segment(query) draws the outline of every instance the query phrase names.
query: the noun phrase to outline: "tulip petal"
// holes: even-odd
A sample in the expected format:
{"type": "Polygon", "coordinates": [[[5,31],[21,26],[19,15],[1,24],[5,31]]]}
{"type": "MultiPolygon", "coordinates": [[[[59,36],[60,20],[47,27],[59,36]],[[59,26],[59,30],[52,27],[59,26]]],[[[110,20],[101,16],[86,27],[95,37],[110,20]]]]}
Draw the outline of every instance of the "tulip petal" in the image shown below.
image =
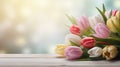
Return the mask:
{"type": "Polygon", "coordinates": [[[97,34],[93,34],[93,36],[100,38],[106,38],[110,36],[110,32],[106,25],[103,23],[98,23],[95,27],[94,29],[96,33],[97,34]]]}

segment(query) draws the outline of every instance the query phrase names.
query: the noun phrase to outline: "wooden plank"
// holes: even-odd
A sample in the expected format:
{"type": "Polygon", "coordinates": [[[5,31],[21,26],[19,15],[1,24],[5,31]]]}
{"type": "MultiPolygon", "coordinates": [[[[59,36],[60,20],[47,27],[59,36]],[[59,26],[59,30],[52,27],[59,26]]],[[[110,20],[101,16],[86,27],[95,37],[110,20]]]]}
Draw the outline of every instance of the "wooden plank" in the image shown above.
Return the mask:
{"type": "Polygon", "coordinates": [[[22,66],[27,67],[109,67],[107,66],[112,67],[120,67],[120,61],[111,62],[107,61],[69,61],[64,58],[56,58],[56,57],[55,55],[41,54],[6,54],[6,55],[4,54],[2,55],[0,55],[0,67],[24,67],[22,66]]]}

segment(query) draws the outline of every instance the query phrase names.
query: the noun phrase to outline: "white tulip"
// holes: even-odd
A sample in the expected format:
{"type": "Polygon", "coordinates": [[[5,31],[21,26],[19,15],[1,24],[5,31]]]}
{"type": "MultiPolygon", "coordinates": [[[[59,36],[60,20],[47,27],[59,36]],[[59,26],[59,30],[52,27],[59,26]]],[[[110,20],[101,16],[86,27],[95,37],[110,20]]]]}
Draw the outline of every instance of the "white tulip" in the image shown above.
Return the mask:
{"type": "Polygon", "coordinates": [[[92,29],[94,29],[94,26],[98,23],[104,23],[104,22],[101,16],[100,15],[96,15],[89,18],[90,27],[91,25],[92,29]]]}
{"type": "Polygon", "coordinates": [[[74,43],[79,45],[80,44],[80,40],[81,40],[80,36],[73,34],[67,34],[65,38],[65,44],[67,45],[71,45],[70,41],[74,42],[74,43]]]}
{"type": "Polygon", "coordinates": [[[107,11],[106,10],[105,15],[108,20],[111,12],[111,10],[107,11]]]}
{"type": "Polygon", "coordinates": [[[88,51],[89,57],[98,57],[102,55],[102,48],[98,47],[94,47],[89,50],[88,51]]]}

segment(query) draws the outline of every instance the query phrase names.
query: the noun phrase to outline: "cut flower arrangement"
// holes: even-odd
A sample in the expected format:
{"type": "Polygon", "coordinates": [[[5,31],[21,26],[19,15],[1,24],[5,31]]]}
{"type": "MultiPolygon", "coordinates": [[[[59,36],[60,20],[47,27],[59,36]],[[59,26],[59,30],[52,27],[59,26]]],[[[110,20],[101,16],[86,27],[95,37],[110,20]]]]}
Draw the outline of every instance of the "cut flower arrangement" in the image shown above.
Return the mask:
{"type": "Polygon", "coordinates": [[[73,25],[69,26],[69,29],[71,33],[66,35],[65,39],[65,43],[63,44],[58,44],[55,49],[55,52],[59,55],[66,58],[66,59],[71,60],[119,60],[120,58],[120,11],[116,9],[107,11],[104,5],[103,3],[102,8],[102,10],[97,7],[96,8],[100,14],[91,17],[83,16],[79,16],[81,17],[77,19],[72,16],[70,16],[66,15],[73,25]]]}

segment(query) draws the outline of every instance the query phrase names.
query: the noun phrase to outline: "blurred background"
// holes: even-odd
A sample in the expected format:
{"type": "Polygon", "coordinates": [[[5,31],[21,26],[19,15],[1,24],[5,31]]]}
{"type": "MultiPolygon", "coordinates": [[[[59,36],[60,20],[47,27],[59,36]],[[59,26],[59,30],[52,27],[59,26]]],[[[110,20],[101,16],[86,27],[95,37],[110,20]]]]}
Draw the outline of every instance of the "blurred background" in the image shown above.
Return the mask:
{"type": "Polygon", "coordinates": [[[120,9],[120,0],[0,0],[0,53],[3,54],[3,53],[8,54],[31,54],[50,53],[54,53],[54,49],[56,45],[57,44],[64,43],[64,41],[65,35],[69,33],[69,31],[66,27],[65,24],[69,24],[70,23],[68,19],[66,18],[65,14],[71,15],[77,18],[82,15],[92,16],[98,13],[96,9],[95,10],[96,5],[97,7],[101,7],[102,3],[104,3],[108,10],[111,9],[116,9],[114,8],[120,9]]]}

